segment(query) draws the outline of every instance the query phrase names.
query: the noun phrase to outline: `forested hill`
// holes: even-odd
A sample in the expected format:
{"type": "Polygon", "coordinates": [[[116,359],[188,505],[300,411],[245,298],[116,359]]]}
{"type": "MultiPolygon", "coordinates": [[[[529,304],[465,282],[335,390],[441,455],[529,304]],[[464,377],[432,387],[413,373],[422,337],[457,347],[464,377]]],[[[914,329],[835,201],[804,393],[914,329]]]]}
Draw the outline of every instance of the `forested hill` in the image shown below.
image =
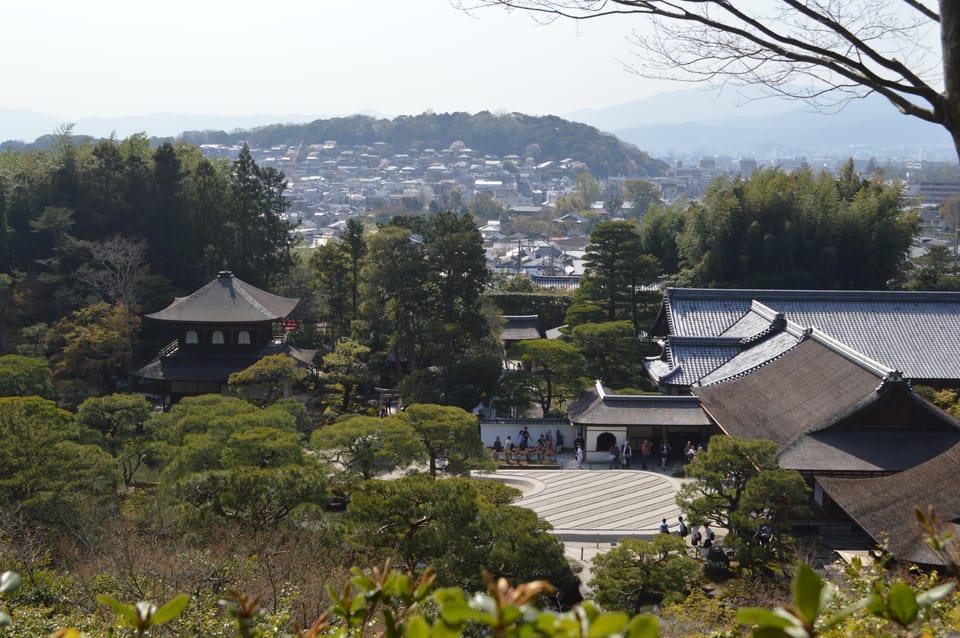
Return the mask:
{"type": "Polygon", "coordinates": [[[473,115],[466,113],[426,113],[415,116],[401,116],[393,120],[360,115],[318,120],[305,124],[278,124],[245,131],[197,131],[183,133],[180,139],[196,145],[213,143],[232,144],[247,141],[252,147],[291,146],[317,144],[334,139],[340,146],[367,145],[379,142],[387,143],[398,152],[428,149],[445,150],[458,140],[476,152],[501,157],[513,154],[523,157],[529,155],[537,161],[572,159],[584,162],[596,178],[617,175],[637,177],[663,175],[667,167],[664,162],[651,158],[647,153],[593,127],[554,116],[535,117],[517,113],[496,115],[484,111],[473,115]]]}

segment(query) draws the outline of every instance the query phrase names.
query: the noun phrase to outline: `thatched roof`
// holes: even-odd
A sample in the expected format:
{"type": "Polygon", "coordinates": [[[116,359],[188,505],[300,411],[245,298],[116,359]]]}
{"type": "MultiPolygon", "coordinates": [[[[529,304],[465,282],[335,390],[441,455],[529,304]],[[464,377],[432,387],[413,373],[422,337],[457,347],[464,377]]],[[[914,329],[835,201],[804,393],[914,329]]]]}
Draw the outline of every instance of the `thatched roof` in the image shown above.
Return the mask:
{"type": "Polygon", "coordinates": [[[840,355],[816,340],[809,339],[752,373],[727,382],[693,388],[692,392],[701,399],[702,404],[728,434],[749,439],[763,438],[771,440],[782,447],[790,444],[801,435],[818,430],[852,407],[874,397],[883,377],[840,355]]]}
{"type": "Polygon", "coordinates": [[[726,382],[692,388],[706,410],[727,434],[749,439],[770,439],[778,445],[780,466],[808,472],[890,472],[912,467],[960,441],[960,425],[956,420],[917,396],[896,372],[864,357],[813,330],[799,345],[750,373],[726,382]]]}
{"type": "Polygon", "coordinates": [[[919,507],[925,513],[930,506],[946,527],[943,531],[952,533],[955,539],[960,537],[960,526],[956,522],[960,517],[960,490],[956,489],[960,476],[960,443],[922,464],[894,475],[860,479],[817,476],[817,481],[825,492],[865,531],[876,541],[884,541],[895,558],[926,564],[939,565],[944,563],[924,542],[923,531],[915,519],[914,508],[919,507]]]}
{"type": "Polygon", "coordinates": [[[298,304],[299,299],[282,297],[262,290],[237,278],[229,271],[221,271],[216,278],[187,297],[176,298],[167,308],[145,316],[150,319],[159,321],[198,324],[250,323],[280,320],[288,316],[298,304]]]}

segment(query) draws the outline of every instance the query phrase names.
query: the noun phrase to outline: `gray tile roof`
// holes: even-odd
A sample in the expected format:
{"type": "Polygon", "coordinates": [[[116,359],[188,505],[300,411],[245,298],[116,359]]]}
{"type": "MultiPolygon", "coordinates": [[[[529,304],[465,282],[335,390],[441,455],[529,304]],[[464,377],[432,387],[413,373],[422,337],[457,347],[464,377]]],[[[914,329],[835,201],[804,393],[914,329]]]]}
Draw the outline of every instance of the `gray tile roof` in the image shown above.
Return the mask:
{"type": "Polygon", "coordinates": [[[159,321],[190,323],[251,323],[280,320],[289,315],[298,304],[299,299],[282,297],[262,290],[233,276],[230,271],[223,271],[213,280],[187,297],[176,298],[169,306],[158,312],[146,315],[147,318],[159,321]]]}
{"type": "Polygon", "coordinates": [[[539,328],[539,319],[538,315],[505,315],[501,317],[505,321],[501,333],[501,339],[504,341],[515,341],[539,339],[544,337],[539,328]]]}
{"type": "Polygon", "coordinates": [[[647,362],[647,369],[659,384],[691,386],[704,376],[737,355],[741,349],[740,340],[735,338],[720,338],[681,337],[671,339],[667,346],[666,361],[647,362]]]}
{"type": "Polygon", "coordinates": [[[753,310],[751,310],[737,320],[734,324],[730,326],[721,333],[721,336],[743,338],[750,337],[770,328],[772,322],[771,319],[753,310]]]}
{"type": "Polygon", "coordinates": [[[792,332],[783,331],[772,336],[754,346],[740,352],[702,377],[697,381],[701,385],[706,385],[731,379],[749,373],[783,354],[796,346],[801,341],[801,337],[792,332]]]}
{"type": "Polygon", "coordinates": [[[933,292],[728,290],[667,288],[664,307],[671,336],[741,336],[762,325],[762,316],[752,316],[759,309],[755,302],[770,311],[783,313],[787,320],[805,327],[815,327],[853,349],[888,366],[902,371],[907,378],[919,380],[960,379],[960,293],[933,292]]]}
{"type": "Polygon", "coordinates": [[[598,386],[587,391],[577,400],[567,407],[571,422],[575,425],[596,426],[635,425],[666,426],[708,426],[712,423],[701,407],[698,398],[687,396],[646,395],[614,395],[598,386]]]}
{"type": "Polygon", "coordinates": [[[138,370],[131,372],[132,376],[150,380],[207,382],[212,381],[225,383],[231,374],[245,369],[268,355],[285,354],[295,359],[299,367],[306,369],[310,366],[318,350],[300,348],[284,343],[282,344],[270,344],[256,353],[217,357],[179,356],[179,351],[172,356],[157,358],[138,370]]]}

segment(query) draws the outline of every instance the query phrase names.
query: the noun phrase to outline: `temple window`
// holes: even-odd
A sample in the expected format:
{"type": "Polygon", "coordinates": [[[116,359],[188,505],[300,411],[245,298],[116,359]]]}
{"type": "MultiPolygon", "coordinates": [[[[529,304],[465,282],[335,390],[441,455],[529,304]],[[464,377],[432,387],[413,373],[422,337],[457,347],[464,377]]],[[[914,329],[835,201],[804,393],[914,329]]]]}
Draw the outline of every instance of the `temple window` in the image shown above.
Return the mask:
{"type": "Polygon", "coordinates": [[[224,335],[223,331],[219,330],[215,330],[212,332],[211,343],[214,344],[224,344],[224,335]]]}
{"type": "Polygon", "coordinates": [[[237,337],[237,343],[243,345],[247,345],[251,344],[250,332],[246,330],[239,330],[237,337]]]}
{"type": "Polygon", "coordinates": [[[195,330],[187,330],[185,336],[185,344],[198,344],[199,342],[198,332],[195,330]]]}

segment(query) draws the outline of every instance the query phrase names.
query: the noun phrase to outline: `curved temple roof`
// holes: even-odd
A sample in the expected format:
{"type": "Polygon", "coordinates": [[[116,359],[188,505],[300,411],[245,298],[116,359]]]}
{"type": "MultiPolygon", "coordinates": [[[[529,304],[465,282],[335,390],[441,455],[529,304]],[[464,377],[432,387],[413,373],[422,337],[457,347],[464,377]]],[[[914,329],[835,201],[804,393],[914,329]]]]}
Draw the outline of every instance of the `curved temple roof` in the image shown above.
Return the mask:
{"type": "Polygon", "coordinates": [[[188,296],[176,298],[166,309],[145,316],[150,319],[160,321],[190,323],[245,323],[271,321],[282,319],[289,315],[299,303],[299,299],[282,297],[262,290],[237,278],[229,271],[221,271],[215,279],[188,296]]]}

